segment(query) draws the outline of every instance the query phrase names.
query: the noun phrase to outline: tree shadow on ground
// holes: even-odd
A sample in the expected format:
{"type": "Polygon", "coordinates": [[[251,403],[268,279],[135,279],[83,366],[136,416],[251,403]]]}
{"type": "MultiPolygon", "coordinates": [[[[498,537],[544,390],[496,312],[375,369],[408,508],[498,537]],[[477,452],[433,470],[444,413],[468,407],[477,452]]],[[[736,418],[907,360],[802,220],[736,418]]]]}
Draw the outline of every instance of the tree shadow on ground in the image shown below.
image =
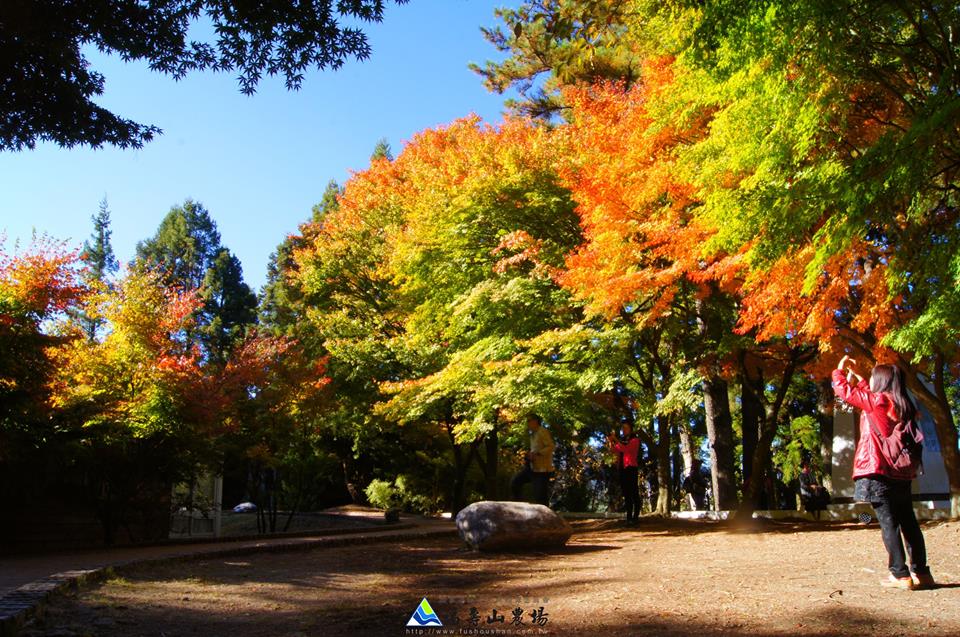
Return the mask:
{"type": "Polygon", "coordinates": [[[541,557],[552,556],[573,555],[616,550],[621,550],[622,546],[614,544],[584,544],[575,542],[564,546],[545,550],[527,549],[512,549],[493,551],[475,551],[469,548],[461,549],[464,555],[477,558],[500,559],[505,556],[510,557],[541,557]]]}
{"type": "MultiPolygon", "coordinates": [[[[62,596],[51,604],[44,618],[23,637],[37,637],[56,630],[107,637],[129,637],[142,634],[204,634],[237,637],[260,635],[328,635],[335,631],[342,634],[399,635],[422,597],[429,597],[438,613],[454,618],[467,597],[480,594],[512,607],[524,600],[562,596],[567,587],[565,582],[550,584],[542,581],[554,567],[544,559],[619,550],[620,546],[575,543],[552,552],[479,553],[464,548],[458,540],[444,539],[394,544],[387,555],[375,546],[347,547],[340,559],[328,550],[303,553],[256,555],[122,568],[116,580],[77,595],[62,596]],[[311,569],[309,564],[317,554],[324,560],[323,568],[311,569]],[[457,590],[460,600],[443,601],[457,590]]],[[[601,587],[608,583],[586,566],[568,565],[565,572],[580,585],[601,587]]]]}
{"type": "MultiPolygon", "coordinates": [[[[682,617],[661,617],[631,620],[624,617],[623,623],[606,622],[596,627],[596,634],[615,635],[654,635],[658,637],[688,637],[693,634],[702,637],[793,637],[799,635],[814,637],[834,637],[838,635],[923,634],[924,624],[921,620],[905,621],[901,618],[879,610],[867,612],[861,609],[838,604],[814,613],[798,615],[791,619],[790,624],[781,628],[762,629],[753,624],[747,624],[734,618],[718,616],[714,622],[690,621],[682,617]]],[[[568,634],[590,634],[589,629],[572,629],[568,634]]]]}
{"type": "Polygon", "coordinates": [[[169,585],[176,582],[184,590],[236,586],[260,586],[259,599],[284,603],[287,589],[335,589],[347,587],[352,580],[371,577],[428,590],[441,590],[450,585],[470,586],[479,590],[495,585],[502,587],[505,579],[520,570],[536,579],[540,564],[546,559],[622,550],[621,545],[573,542],[563,547],[547,551],[515,551],[481,552],[472,550],[454,538],[421,540],[390,544],[388,556],[378,544],[332,549],[259,554],[138,564],[116,569],[119,581],[136,586],[147,586],[154,583],[169,585]],[[325,568],[303,568],[319,557],[327,564],[325,568]]]}
{"type": "Polygon", "coordinates": [[[869,526],[856,522],[754,519],[747,522],[732,520],[719,521],[707,520],[685,520],[651,516],[642,518],[638,523],[630,525],[618,520],[607,520],[579,522],[573,525],[575,533],[621,534],[631,537],[639,535],[654,535],[662,537],[673,537],[694,536],[715,533],[756,534],[782,534],[815,533],[827,531],[840,531],[865,528],[869,526]]]}

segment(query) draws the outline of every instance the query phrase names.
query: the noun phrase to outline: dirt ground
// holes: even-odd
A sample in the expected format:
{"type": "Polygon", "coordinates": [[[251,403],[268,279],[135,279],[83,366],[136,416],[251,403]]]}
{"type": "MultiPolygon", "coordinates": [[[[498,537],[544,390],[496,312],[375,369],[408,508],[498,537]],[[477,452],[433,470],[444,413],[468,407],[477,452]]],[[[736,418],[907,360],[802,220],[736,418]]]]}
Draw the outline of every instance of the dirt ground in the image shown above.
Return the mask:
{"type": "Polygon", "coordinates": [[[721,523],[644,520],[636,528],[608,521],[581,524],[565,550],[547,554],[475,554],[453,539],[364,546],[171,564],[130,570],[100,586],[53,601],[44,619],[21,633],[29,637],[64,637],[91,635],[106,637],[306,636],[471,634],[488,635],[791,635],[960,635],[960,523],[929,523],[923,526],[937,588],[923,591],[888,590],[878,584],[887,571],[877,524],[764,523],[759,532],[738,530],[721,523]],[[443,629],[408,629],[404,626],[425,596],[443,624],[443,629]],[[522,609],[515,625],[514,609],[522,609]]]}

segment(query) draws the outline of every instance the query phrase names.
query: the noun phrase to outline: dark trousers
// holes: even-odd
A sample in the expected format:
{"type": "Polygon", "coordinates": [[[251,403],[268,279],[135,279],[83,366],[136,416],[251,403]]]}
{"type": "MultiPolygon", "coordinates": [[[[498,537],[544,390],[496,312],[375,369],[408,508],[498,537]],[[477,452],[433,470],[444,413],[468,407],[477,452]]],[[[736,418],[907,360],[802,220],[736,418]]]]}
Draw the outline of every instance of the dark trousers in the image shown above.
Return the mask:
{"type": "Polygon", "coordinates": [[[634,520],[638,519],[640,510],[640,498],[638,484],[638,468],[633,466],[631,467],[623,467],[620,472],[621,482],[621,488],[624,499],[624,505],[627,520],[634,520]]]}
{"type": "Polygon", "coordinates": [[[551,472],[533,472],[529,464],[527,464],[521,471],[514,475],[511,482],[511,487],[513,499],[518,501],[521,500],[521,493],[523,486],[527,483],[531,483],[532,487],[534,502],[549,506],[549,496],[551,472]]]}
{"type": "Polygon", "coordinates": [[[929,574],[929,568],[927,564],[925,544],[922,532],[915,516],[909,482],[890,481],[893,485],[877,500],[871,501],[881,528],[883,542],[888,554],[888,564],[890,572],[897,578],[909,578],[911,570],[918,574],[929,574]],[[907,567],[907,556],[909,556],[910,568],[907,567]],[[906,543],[906,555],[904,549],[906,543]]]}

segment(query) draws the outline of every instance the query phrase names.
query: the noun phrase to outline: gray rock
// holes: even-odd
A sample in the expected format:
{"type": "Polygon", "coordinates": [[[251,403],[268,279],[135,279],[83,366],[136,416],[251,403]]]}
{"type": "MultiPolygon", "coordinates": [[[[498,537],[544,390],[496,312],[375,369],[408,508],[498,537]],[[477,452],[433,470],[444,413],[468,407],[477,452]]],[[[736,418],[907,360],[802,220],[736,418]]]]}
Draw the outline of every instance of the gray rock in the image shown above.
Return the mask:
{"type": "Polygon", "coordinates": [[[456,518],[457,527],[462,538],[473,550],[490,551],[527,549],[540,550],[564,546],[572,534],[572,529],[568,523],[546,506],[521,502],[503,501],[481,501],[470,505],[459,512],[456,518]]]}

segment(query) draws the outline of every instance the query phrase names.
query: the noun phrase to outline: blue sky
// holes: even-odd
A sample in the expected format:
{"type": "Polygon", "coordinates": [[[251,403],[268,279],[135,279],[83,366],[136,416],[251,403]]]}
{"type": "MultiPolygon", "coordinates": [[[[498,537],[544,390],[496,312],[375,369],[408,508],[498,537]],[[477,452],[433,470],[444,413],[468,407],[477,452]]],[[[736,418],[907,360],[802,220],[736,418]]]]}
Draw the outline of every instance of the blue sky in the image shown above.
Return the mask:
{"type": "Polygon", "coordinates": [[[80,245],[91,234],[90,218],[105,195],[111,210],[114,248],[122,263],[132,259],[137,242],[153,234],[168,209],[190,198],[203,203],[217,223],[224,244],[242,260],[246,281],[257,291],[264,281],[267,259],[278,243],[308,217],[331,178],[343,183],[352,171],[365,168],[377,140],[387,138],[396,154],[414,133],[474,113],[494,123],[502,116],[504,96],[488,93],[467,64],[498,58],[498,52],[481,37],[480,26],[495,26],[494,7],[519,5],[518,0],[413,0],[405,5],[388,4],[384,23],[365,27],[374,52],[365,62],[348,62],[338,71],[310,72],[300,92],[287,92],[280,78],[266,78],[253,98],[241,94],[233,74],[196,73],[178,82],[149,71],[144,64],[126,64],[115,58],[91,55],[92,66],[106,76],[106,92],[96,101],[126,118],[159,126],[165,133],[139,150],[74,148],[68,151],[46,143],[31,151],[0,153],[0,232],[6,233],[8,250],[16,240],[26,243],[34,230],[80,245]]]}

